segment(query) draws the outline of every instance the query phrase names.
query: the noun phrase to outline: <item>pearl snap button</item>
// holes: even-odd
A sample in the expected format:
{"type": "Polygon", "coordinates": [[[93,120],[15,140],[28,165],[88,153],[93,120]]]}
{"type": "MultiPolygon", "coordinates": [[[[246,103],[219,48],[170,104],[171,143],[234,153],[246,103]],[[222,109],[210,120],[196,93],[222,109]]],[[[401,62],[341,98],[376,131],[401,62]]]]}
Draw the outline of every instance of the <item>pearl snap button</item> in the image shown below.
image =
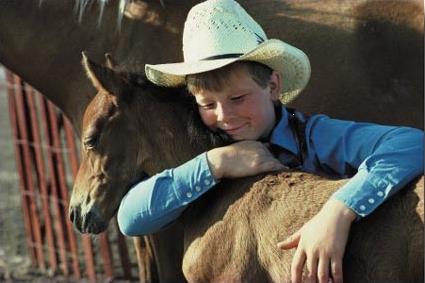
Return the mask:
{"type": "Polygon", "coordinates": [[[204,180],[204,184],[206,185],[210,185],[211,181],[210,183],[210,180],[206,180],[208,179],[204,180]]]}
{"type": "Polygon", "coordinates": [[[360,210],[364,211],[366,208],[364,205],[361,205],[360,208],[360,210]]]}
{"type": "Polygon", "coordinates": [[[385,194],[381,191],[378,191],[377,194],[379,197],[383,197],[384,195],[385,194]]]}
{"type": "Polygon", "coordinates": [[[367,200],[369,201],[368,202],[371,204],[372,204],[376,201],[372,198],[371,198],[367,200]]]}
{"type": "Polygon", "coordinates": [[[201,191],[201,187],[200,186],[196,186],[195,189],[198,193],[199,192],[201,191]]]}
{"type": "Polygon", "coordinates": [[[187,192],[186,195],[189,199],[190,198],[192,197],[192,193],[191,192],[187,192]]]}

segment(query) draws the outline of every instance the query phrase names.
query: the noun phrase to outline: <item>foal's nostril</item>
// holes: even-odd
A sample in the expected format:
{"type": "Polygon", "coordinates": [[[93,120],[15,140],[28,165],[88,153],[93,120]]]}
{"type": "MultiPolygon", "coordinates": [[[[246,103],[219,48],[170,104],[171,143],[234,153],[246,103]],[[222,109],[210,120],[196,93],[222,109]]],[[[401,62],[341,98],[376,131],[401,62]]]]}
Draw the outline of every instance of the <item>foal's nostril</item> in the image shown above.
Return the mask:
{"type": "Polygon", "coordinates": [[[76,224],[76,223],[79,218],[79,208],[77,207],[71,207],[69,212],[69,216],[72,223],[76,224]]]}
{"type": "Polygon", "coordinates": [[[94,213],[93,215],[92,211],[88,211],[85,217],[86,221],[89,223],[93,222],[93,218],[92,220],[94,213]]]}

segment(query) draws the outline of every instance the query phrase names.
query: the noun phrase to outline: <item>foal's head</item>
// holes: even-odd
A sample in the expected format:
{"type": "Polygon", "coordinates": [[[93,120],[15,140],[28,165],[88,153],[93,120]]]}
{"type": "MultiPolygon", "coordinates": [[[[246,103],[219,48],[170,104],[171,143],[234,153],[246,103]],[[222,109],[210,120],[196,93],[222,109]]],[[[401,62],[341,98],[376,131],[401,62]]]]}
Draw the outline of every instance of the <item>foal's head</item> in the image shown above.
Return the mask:
{"type": "Polygon", "coordinates": [[[201,123],[193,98],[187,94],[184,88],[164,88],[153,85],[143,76],[118,70],[107,55],[107,66],[99,66],[83,55],[83,64],[90,79],[98,92],[85,111],[82,126],[81,151],[82,159],[72,193],[70,205],[70,218],[78,230],[85,233],[99,233],[105,230],[109,221],[114,215],[123,196],[132,184],[140,180],[146,175],[152,175],[160,171],[180,164],[206,149],[223,144],[226,138],[211,132],[201,123]]]}

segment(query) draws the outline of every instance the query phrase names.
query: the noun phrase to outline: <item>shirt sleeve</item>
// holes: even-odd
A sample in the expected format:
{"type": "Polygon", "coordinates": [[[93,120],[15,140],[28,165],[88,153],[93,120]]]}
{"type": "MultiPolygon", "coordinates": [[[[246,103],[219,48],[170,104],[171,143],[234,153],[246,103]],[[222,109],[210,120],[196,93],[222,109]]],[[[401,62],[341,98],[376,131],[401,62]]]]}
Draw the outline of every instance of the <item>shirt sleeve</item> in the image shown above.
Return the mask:
{"type": "Polygon", "coordinates": [[[206,153],[203,153],[191,160],[173,169],[166,170],[149,178],[144,180],[132,187],[122,200],[118,211],[117,218],[120,230],[124,234],[128,236],[135,236],[148,234],[156,232],[179,217],[188,204],[194,201],[211,188],[217,183],[209,168],[206,153]]]}
{"type": "Polygon", "coordinates": [[[424,173],[424,134],[422,130],[406,127],[395,127],[366,123],[359,123],[337,120],[322,116],[313,124],[311,135],[317,158],[325,170],[330,170],[341,176],[355,175],[331,197],[342,202],[350,208],[359,216],[364,217],[370,214],[382,203],[416,177],[424,173]]]}

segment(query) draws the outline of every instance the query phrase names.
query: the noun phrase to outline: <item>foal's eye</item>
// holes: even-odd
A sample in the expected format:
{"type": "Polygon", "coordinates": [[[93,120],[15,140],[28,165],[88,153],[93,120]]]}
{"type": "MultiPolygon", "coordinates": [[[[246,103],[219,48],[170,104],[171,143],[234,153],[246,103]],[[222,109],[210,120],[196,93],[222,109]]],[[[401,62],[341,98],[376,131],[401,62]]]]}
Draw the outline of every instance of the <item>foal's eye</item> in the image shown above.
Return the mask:
{"type": "Polygon", "coordinates": [[[85,138],[83,144],[86,150],[92,150],[96,148],[99,142],[99,135],[93,135],[85,138]]]}

